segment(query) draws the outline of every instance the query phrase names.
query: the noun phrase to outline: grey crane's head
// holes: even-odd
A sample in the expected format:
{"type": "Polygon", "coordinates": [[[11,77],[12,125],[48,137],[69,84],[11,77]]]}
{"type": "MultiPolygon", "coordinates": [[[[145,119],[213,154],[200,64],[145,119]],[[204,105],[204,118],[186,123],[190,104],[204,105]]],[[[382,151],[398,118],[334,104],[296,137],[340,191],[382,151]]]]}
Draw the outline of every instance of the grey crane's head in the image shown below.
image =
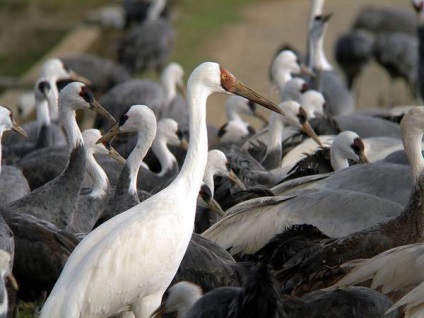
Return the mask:
{"type": "Polygon", "coordinates": [[[102,105],[95,99],[93,94],[91,90],[84,84],[80,82],[71,82],[63,88],[59,95],[58,101],[59,105],[59,109],[63,111],[66,107],[74,110],[81,109],[90,109],[103,116],[108,118],[114,122],[117,122],[112,115],[104,109],[102,105]]]}
{"type": "Polygon", "coordinates": [[[285,114],[282,119],[284,123],[301,130],[314,140],[318,145],[323,146],[319,138],[309,123],[309,119],[308,115],[304,109],[301,104],[295,101],[287,101],[280,104],[280,107],[285,110],[285,114]]]}
{"type": "Polygon", "coordinates": [[[42,66],[40,72],[40,77],[52,78],[54,81],[59,80],[66,80],[79,81],[84,83],[89,86],[92,83],[88,79],[84,77],[69,69],[59,58],[53,58],[46,61],[42,66]]]}
{"type": "Polygon", "coordinates": [[[304,65],[293,51],[289,50],[284,50],[277,54],[277,55],[274,59],[271,66],[271,70],[272,76],[274,81],[278,80],[279,75],[287,72],[291,74],[302,74],[314,76],[314,73],[304,65]]]}
{"type": "Polygon", "coordinates": [[[161,305],[154,312],[150,317],[155,318],[161,317],[161,315],[165,313],[178,312],[178,316],[180,317],[184,316],[184,314],[202,295],[202,291],[200,287],[190,282],[182,281],[175,284],[168,289],[164,296],[164,299],[161,305]]]}
{"type": "Polygon", "coordinates": [[[36,101],[44,101],[42,100],[48,101],[51,90],[52,89],[50,84],[48,80],[45,78],[43,77],[38,79],[34,87],[34,93],[36,101]]]}
{"type": "Polygon", "coordinates": [[[308,116],[308,118],[314,118],[318,116],[319,117],[324,115],[325,104],[326,102],[324,97],[323,94],[317,91],[313,90],[308,90],[302,94],[299,101],[302,106],[306,112],[308,116]]]}
{"type": "Polygon", "coordinates": [[[84,145],[86,148],[88,154],[101,154],[108,155],[122,164],[125,164],[126,160],[111,146],[110,142],[101,143],[97,144],[96,142],[102,137],[101,132],[97,129],[88,129],[81,132],[84,140],[84,145]]]}
{"type": "Polygon", "coordinates": [[[284,113],[279,107],[272,102],[257,93],[238,80],[236,77],[227,70],[218,64],[213,62],[204,62],[197,67],[191,74],[188,80],[188,90],[199,92],[200,86],[204,93],[210,94],[219,92],[224,93],[230,93],[244,97],[262,106],[280,114],[284,113]],[[195,89],[192,87],[198,87],[195,89]]]}
{"type": "Polygon", "coordinates": [[[331,146],[331,151],[336,152],[341,156],[346,159],[352,160],[356,162],[360,162],[367,163],[368,160],[365,154],[365,147],[364,143],[357,133],[350,131],[343,131],[336,136],[331,146]]]}
{"type": "Polygon", "coordinates": [[[28,136],[24,129],[16,122],[13,116],[11,109],[5,106],[0,106],[0,136],[2,135],[4,131],[12,130],[16,132],[25,137],[27,137],[28,136]]]}
{"type": "Polygon", "coordinates": [[[187,149],[188,145],[187,141],[183,135],[183,134],[179,128],[178,123],[174,120],[170,118],[162,118],[157,122],[157,126],[156,139],[160,139],[164,141],[167,145],[178,146],[184,149],[187,149]]]}
{"type": "Polygon", "coordinates": [[[322,37],[324,33],[329,21],[333,14],[329,13],[330,14],[323,15],[323,14],[315,16],[310,26],[309,32],[309,36],[313,39],[318,39],[322,37]]]}
{"type": "Polygon", "coordinates": [[[156,134],[157,127],[156,118],[152,110],[148,106],[144,105],[133,105],[128,108],[121,116],[118,123],[117,123],[106,133],[96,142],[98,143],[108,141],[112,139],[116,136],[123,133],[134,132],[140,133],[143,138],[147,138],[153,140],[156,134]]]}

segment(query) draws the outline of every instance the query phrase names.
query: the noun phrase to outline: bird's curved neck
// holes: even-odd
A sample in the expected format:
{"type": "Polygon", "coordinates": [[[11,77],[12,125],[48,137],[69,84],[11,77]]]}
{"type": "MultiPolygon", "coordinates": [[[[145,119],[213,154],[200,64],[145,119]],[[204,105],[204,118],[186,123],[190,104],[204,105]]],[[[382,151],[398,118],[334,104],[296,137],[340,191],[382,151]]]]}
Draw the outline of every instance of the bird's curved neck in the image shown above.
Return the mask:
{"type": "Polygon", "coordinates": [[[324,47],[324,41],[325,29],[320,36],[314,36],[310,37],[309,66],[310,69],[318,71],[328,71],[333,69],[331,65],[328,61],[325,54],[324,47]]]}
{"type": "Polygon", "coordinates": [[[212,170],[210,169],[206,169],[204,174],[203,179],[202,181],[207,185],[211,192],[212,198],[214,194],[214,174],[212,170]]]}
{"type": "Polygon", "coordinates": [[[161,171],[157,175],[162,176],[169,171],[173,169],[173,168],[177,162],[175,157],[172,152],[171,152],[167,146],[166,142],[167,141],[160,137],[155,139],[152,145],[152,150],[158,159],[161,165],[161,171]]]}
{"type": "Polygon", "coordinates": [[[50,125],[51,120],[50,119],[49,108],[49,104],[47,100],[38,100],[40,101],[35,101],[37,102],[36,109],[36,117],[38,126],[40,127],[44,125],[50,125]]]}
{"type": "Polygon", "coordinates": [[[74,149],[83,144],[83,138],[80,130],[76,121],[76,114],[75,110],[64,107],[62,107],[60,114],[60,121],[63,126],[66,133],[70,149],[74,149]]]}
{"type": "Polygon", "coordinates": [[[98,198],[104,197],[107,193],[109,186],[109,181],[107,176],[105,172],[97,162],[94,157],[92,153],[87,151],[86,171],[92,182],[92,191],[90,192],[90,196],[98,198]]]}
{"type": "MultiPolygon", "coordinates": [[[[420,131],[409,133],[409,132],[404,134],[403,143],[406,153],[410,163],[415,183],[423,172],[424,174],[424,160],[421,151],[421,144],[424,133],[420,129],[420,131]]],[[[412,127],[408,128],[412,130],[412,127]]]]}
{"type": "Polygon", "coordinates": [[[280,96],[282,96],[284,92],[284,87],[287,82],[293,78],[289,70],[284,69],[277,72],[278,73],[274,75],[274,81],[277,88],[280,96]]]}
{"type": "Polygon", "coordinates": [[[127,159],[126,163],[125,165],[130,172],[129,175],[129,187],[128,191],[131,193],[137,193],[137,178],[141,163],[143,159],[147,153],[153,142],[155,136],[155,132],[146,131],[142,133],[139,131],[138,136],[137,143],[133,150],[127,159]]]}
{"type": "Polygon", "coordinates": [[[48,103],[50,119],[55,122],[59,119],[59,115],[58,102],[59,93],[56,82],[58,78],[54,77],[47,78],[51,88],[49,95],[48,103]]]}
{"type": "Polygon", "coordinates": [[[184,163],[179,173],[171,186],[178,187],[186,191],[186,198],[192,198],[195,203],[200,188],[207,161],[208,143],[206,121],[206,102],[207,98],[211,93],[207,86],[195,83],[189,81],[187,89],[189,93],[187,97],[189,114],[189,129],[190,141],[184,163]]]}
{"type": "Polygon", "coordinates": [[[235,109],[231,107],[227,107],[226,110],[227,117],[228,121],[244,122],[240,114],[235,109]]]}
{"type": "Polygon", "coordinates": [[[347,159],[339,149],[333,142],[330,153],[330,158],[331,166],[333,167],[334,171],[336,171],[349,167],[349,164],[347,159]]]}
{"type": "Polygon", "coordinates": [[[281,115],[274,113],[272,113],[270,117],[269,124],[269,139],[267,147],[268,150],[281,149],[282,141],[282,135],[284,128],[284,124],[281,119],[281,115]]]}
{"type": "Polygon", "coordinates": [[[162,84],[165,89],[165,91],[168,103],[170,103],[177,95],[176,83],[174,77],[167,73],[163,75],[161,79],[162,84]]]}

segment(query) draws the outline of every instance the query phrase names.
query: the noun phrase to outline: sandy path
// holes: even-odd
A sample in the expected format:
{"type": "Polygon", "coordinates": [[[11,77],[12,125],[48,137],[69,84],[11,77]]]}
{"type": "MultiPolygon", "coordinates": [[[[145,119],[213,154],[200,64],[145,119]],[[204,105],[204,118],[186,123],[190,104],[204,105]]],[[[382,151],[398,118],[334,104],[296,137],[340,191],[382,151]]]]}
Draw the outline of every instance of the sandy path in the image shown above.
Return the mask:
{"type": "MultiPolygon", "coordinates": [[[[219,38],[217,37],[209,42],[204,49],[204,55],[209,59],[217,61],[229,69],[242,81],[274,101],[278,101],[277,95],[271,92],[268,76],[268,69],[271,59],[279,46],[285,41],[302,50],[306,47],[306,29],[309,6],[309,0],[269,0],[259,2],[243,10],[244,21],[226,27],[219,38]]],[[[360,7],[365,4],[390,5],[411,9],[409,1],[401,0],[327,0],[324,6],[324,13],[334,12],[328,28],[325,43],[327,56],[331,63],[336,66],[332,56],[332,45],[339,34],[348,30],[360,7]]],[[[357,107],[366,107],[376,105],[382,96],[386,96],[389,83],[386,74],[380,69],[374,66],[368,68],[360,79],[359,88],[360,95],[357,101],[357,107]]],[[[226,96],[214,96],[210,98],[208,112],[208,121],[216,125],[220,125],[225,122],[224,104],[226,96]]],[[[395,89],[404,91],[404,86],[400,82],[395,89]]],[[[250,122],[258,124],[255,120],[250,122]]]]}

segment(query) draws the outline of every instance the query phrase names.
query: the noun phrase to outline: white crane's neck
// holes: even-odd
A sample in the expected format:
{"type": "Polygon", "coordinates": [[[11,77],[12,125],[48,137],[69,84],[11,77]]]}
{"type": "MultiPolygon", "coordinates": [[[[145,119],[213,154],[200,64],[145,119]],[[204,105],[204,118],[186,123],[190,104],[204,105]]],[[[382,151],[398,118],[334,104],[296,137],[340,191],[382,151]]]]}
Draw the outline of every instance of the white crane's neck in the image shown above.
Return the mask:
{"type": "Polygon", "coordinates": [[[161,170],[158,175],[162,176],[173,168],[173,167],[177,162],[175,157],[168,147],[165,139],[161,136],[157,136],[157,138],[153,141],[152,148],[153,153],[155,154],[159,161],[161,165],[161,170]]]}
{"type": "Polygon", "coordinates": [[[48,77],[47,79],[49,83],[51,88],[50,90],[48,103],[50,119],[53,121],[57,121],[59,118],[59,114],[58,101],[59,93],[56,82],[57,82],[57,78],[55,77],[48,77]]]}
{"type": "Polygon", "coordinates": [[[156,128],[154,129],[146,129],[146,131],[140,132],[138,134],[137,143],[133,150],[127,159],[126,165],[129,170],[129,193],[137,193],[137,178],[141,163],[143,159],[152,145],[156,132],[156,128]]]}
{"type": "Polygon", "coordinates": [[[109,181],[107,176],[105,172],[102,168],[97,162],[92,152],[87,149],[86,153],[87,157],[86,167],[87,173],[90,178],[92,182],[92,190],[90,193],[90,197],[100,198],[104,197],[107,193],[109,186],[109,181]]]}
{"type": "Polygon", "coordinates": [[[43,126],[44,125],[50,125],[51,122],[50,117],[49,108],[49,104],[47,100],[36,100],[36,118],[38,126],[39,127],[43,126]]]}
{"type": "Polygon", "coordinates": [[[190,141],[184,163],[179,173],[174,181],[170,186],[179,188],[181,190],[186,191],[186,195],[187,201],[190,197],[195,202],[200,189],[207,161],[208,151],[208,143],[206,121],[206,104],[207,98],[211,93],[210,89],[206,86],[189,80],[187,87],[188,96],[187,96],[189,116],[189,129],[190,141]]]}
{"type": "Polygon", "coordinates": [[[282,139],[282,135],[284,128],[284,124],[281,118],[281,115],[273,112],[270,116],[269,123],[269,135],[267,151],[269,151],[277,149],[281,149],[282,139]]]}
{"type": "Polygon", "coordinates": [[[282,96],[283,95],[284,87],[287,82],[293,78],[290,72],[290,71],[283,69],[274,75],[274,81],[277,88],[280,96],[282,96]]]}
{"type": "Polygon", "coordinates": [[[82,135],[76,120],[76,114],[75,110],[69,108],[63,105],[60,112],[60,121],[63,126],[67,136],[69,146],[71,151],[76,148],[84,144],[82,135]]]}
{"type": "Polygon", "coordinates": [[[202,181],[207,185],[211,192],[213,198],[214,192],[214,171],[213,173],[212,169],[205,169],[205,174],[204,172],[203,180],[202,181]]]}

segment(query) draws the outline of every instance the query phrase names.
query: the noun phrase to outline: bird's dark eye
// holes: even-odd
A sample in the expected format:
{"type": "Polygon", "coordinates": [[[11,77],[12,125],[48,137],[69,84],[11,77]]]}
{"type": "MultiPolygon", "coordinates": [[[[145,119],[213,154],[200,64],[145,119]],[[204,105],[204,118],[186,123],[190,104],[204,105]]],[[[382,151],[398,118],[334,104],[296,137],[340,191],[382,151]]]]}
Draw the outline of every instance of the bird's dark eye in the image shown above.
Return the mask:
{"type": "Polygon", "coordinates": [[[107,150],[110,150],[111,148],[111,141],[109,140],[110,141],[106,141],[102,142],[104,146],[107,150]]]}
{"type": "Polygon", "coordinates": [[[228,171],[232,170],[231,169],[231,166],[229,161],[227,161],[225,165],[226,165],[227,172],[228,171]]]}
{"type": "Polygon", "coordinates": [[[252,101],[248,100],[248,105],[252,113],[255,113],[257,108],[256,103],[252,101]]]}
{"type": "Polygon", "coordinates": [[[94,96],[91,90],[86,86],[82,86],[81,89],[80,94],[79,94],[87,103],[91,104],[94,100],[94,96]]]}
{"type": "Polygon", "coordinates": [[[40,81],[38,85],[38,89],[42,92],[44,92],[46,90],[50,90],[51,87],[49,82],[45,81],[40,81]]]}
{"type": "Polygon", "coordinates": [[[181,130],[177,129],[176,134],[179,140],[181,140],[183,138],[183,134],[182,134],[181,130]]]}

